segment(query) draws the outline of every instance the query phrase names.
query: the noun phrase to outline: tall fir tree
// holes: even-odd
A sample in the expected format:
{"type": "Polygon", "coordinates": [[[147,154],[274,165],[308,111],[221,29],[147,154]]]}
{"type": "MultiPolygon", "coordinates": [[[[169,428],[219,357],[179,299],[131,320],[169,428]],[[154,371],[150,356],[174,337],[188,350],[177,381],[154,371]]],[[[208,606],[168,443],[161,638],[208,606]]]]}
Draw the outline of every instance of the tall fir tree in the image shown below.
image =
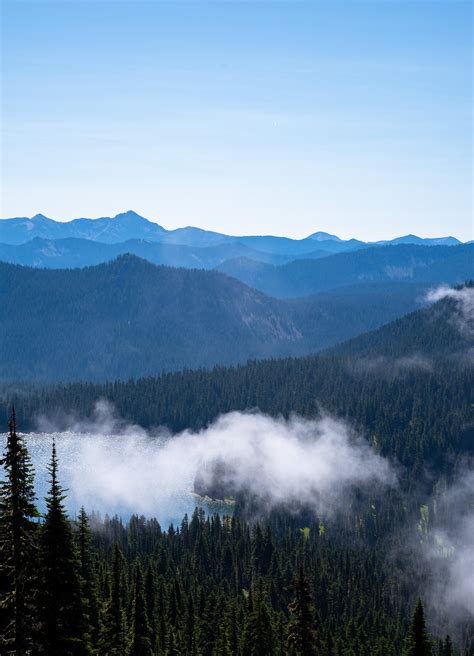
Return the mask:
{"type": "Polygon", "coordinates": [[[275,644],[274,631],[271,608],[267,600],[263,585],[261,578],[257,586],[252,586],[252,595],[249,599],[247,618],[244,631],[244,653],[250,656],[271,656],[274,652],[275,644]]]}
{"type": "Polygon", "coordinates": [[[9,422],[9,427],[4,454],[0,462],[4,469],[5,474],[0,483],[0,645],[0,652],[22,656],[30,651],[34,629],[37,619],[35,609],[36,591],[37,524],[34,520],[39,516],[35,505],[34,476],[31,463],[27,449],[17,432],[14,409],[9,422]]]}
{"type": "Polygon", "coordinates": [[[152,565],[149,562],[145,577],[145,597],[147,614],[151,630],[151,640],[152,648],[156,650],[157,642],[158,626],[156,609],[157,605],[157,585],[155,577],[155,573],[152,565]]]}
{"type": "Polygon", "coordinates": [[[314,611],[313,602],[308,580],[306,576],[302,565],[299,565],[298,573],[291,586],[293,593],[293,598],[288,607],[290,618],[287,641],[288,653],[292,656],[316,656],[317,652],[316,637],[314,625],[314,611]]]}
{"type": "Polygon", "coordinates": [[[406,639],[403,652],[403,656],[431,656],[432,652],[432,643],[426,628],[426,624],[423,605],[421,599],[418,597],[412,619],[406,639]]]}
{"type": "Polygon", "coordinates": [[[138,561],[135,568],[135,578],[134,587],[133,608],[132,615],[133,621],[132,625],[133,633],[130,656],[152,656],[151,634],[151,630],[148,618],[142,570],[138,561]]]}
{"type": "Polygon", "coordinates": [[[40,535],[40,559],[41,581],[40,606],[42,617],[40,629],[39,652],[48,656],[67,656],[86,655],[91,652],[87,632],[87,621],[82,593],[80,570],[81,566],[71,526],[66,514],[63,502],[65,498],[64,491],[58,480],[58,462],[55,443],[53,442],[51,463],[49,467],[50,481],[49,493],[46,499],[47,511],[40,535]]]}
{"type": "Polygon", "coordinates": [[[81,507],[78,518],[77,525],[77,539],[80,567],[80,573],[82,581],[84,608],[87,620],[92,644],[98,644],[100,624],[100,606],[97,576],[94,565],[94,558],[92,550],[92,541],[89,520],[84,508],[81,507]]]}
{"type": "Polygon", "coordinates": [[[106,656],[126,656],[128,649],[127,627],[125,589],[125,559],[118,543],[116,543],[113,550],[111,580],[111,590],[110,597],[105,612],[103,631],[100,643],[100,653],[106,656]]]}

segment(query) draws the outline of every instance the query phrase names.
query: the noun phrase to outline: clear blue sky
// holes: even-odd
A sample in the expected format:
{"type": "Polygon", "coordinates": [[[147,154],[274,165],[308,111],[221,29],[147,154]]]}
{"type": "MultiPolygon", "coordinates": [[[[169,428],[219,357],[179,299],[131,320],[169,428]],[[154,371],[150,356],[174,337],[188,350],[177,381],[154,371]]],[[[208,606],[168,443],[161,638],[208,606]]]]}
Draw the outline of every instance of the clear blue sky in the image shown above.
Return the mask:
{"type": "Polygon", "coordinates": [[[369,240],[413,232],[422,236],[450,234],[472,240],[472,2],[441,1],[257,2],[98,2],[83,0],[56,2],[2,0],[2,217],[31,215],[40,212],[57,219],[109,215],[131,208],[169,228],[190,224],[236,234],[270,233],[301,237],[319,229],[369,240]]]}

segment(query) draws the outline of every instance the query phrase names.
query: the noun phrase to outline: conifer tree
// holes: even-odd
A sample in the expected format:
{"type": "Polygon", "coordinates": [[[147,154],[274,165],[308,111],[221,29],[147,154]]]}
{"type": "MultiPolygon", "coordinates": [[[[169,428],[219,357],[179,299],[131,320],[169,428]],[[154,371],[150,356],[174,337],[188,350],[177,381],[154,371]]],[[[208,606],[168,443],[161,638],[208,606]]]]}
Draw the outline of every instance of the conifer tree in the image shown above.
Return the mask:
{"type": "Polygon", "coordinates": [[[229,637],[229,629],[228,618],[225,614],[221,619],[218,627],[216,639],[215,652],[217,654],[220,656],[233,656],[236,652],[232,652],[229,637]]]}
{"type": "Polygon", "coordinates": [[[166,656],[182,656],[178,646],[178,641],[176,636],[176,632],[170,627],[168,638],[166,651],[165,652],[166,656]]]}
{"type": "Polygon", "coordinates": [[[52,656],[85,655],[91,653],[87,633],[87,626],[80,575],[80,563],[72,531],[63,503],[66,495],[57,478],[58,462],[55,443],[53,442],[51,463],[49,467],[50,481],[49,494],[46,498],[47,511],[40,535],[40,564],[41,578],[40,605],[41,619],[39,645],[40,652],[52,656]]]}
{"type": "Polygon", "coordinates": [[[27,653],[31,645],[32,631],[36,621],[34,603],[36,592],[36,578],[37,526],[33,519],[39,516],[35,505],[34,484],[34,476],[28,452],[16,429],[15,413],[13,409],[10,421],[5,450],[0,462],[5,472],[4,479],[0,483],[0,630],[0,652],[6,652],[20,656],[27,653]]]}
{"type": "Polygon", "coordinates": [[[145,597],[147,614],[151,629],[151,640],[152,648],[155,649],[157,640],[157,619],[156,615],[157,597],[157,588],[155,578],[154,570],[150,562],[146,571],[145,582],[145,597]]]}
{"type": "Polygon", "coordinates": [[[126,656],[128,648],[124,592],[124,581],[125,559],[117,542],[114,547],[112,559],[111,594],[106,610],[105,615],[103,635],[100,644],[100,653],[106,656],[126,656]]]}
{"type": "Polygon", "coordinates": [[[188,652],[192,654],[193,646],[195,642],[195,627],[196,629],[194,602],[191,593],[188,598],[188,604],[186,618],[186,628],[185,628],[188,652]]]}
{"type": "Polygon", "coordinates": [[[231,601],[227,609],[228,631],[228,643],[232,654],[236,654],[239,653],[240,634],[239,618],[238,616],[237,607],[235,601],[231,601]]]}
{"type": "Polygon", "coordinates": [[[432,644],[428,633],[426,629],[426,625],[423,606],[420,598],[418,598],[409,631],[405,641],[403,656],[431,656],[432,652],[432,644]]]}
{"type": "Polygon", "coordinates": [[[205,604],[202,610],[199,628],[199,640],[198,651],[204,656],[213,656],[215,649],[216,634],[218,627],[216,624],[216,619],[217,601],[215,593],[211,592],[207,597],[205,604]]]}
{"type": "Polygon", "coordinates": [[[85,611],[87,617],[92,643],[97,644],[99,636],[100,620],[100,607],[97,576],[95,571],[94,566],[91,542],[91,533],[89,525],[89,520],[84,508],[81,506],[78,519],[78,533],[77,537],[80,565],[80,574],[82,579],[83,589],[83,596],[85,611]]]}
{"type": "Polygon", "coordinates": [[[133,635],[130,656],[151,656],[152,652],[151,637],[151,629],[148,621],[143,578],[142,570],[138,561],[135,570],[135,579],[133,605],[133,635]]]}
{"type": "Polygon", "coordinates": [[[314,612],[313,603],[308,581],[302,565],[300,565],[297,576],[291,586],[293,593],[293,598],[288,607],[291,618],[288,627],[288,635],[287,639],[288,653],[295,656],[314,656],[317,654],[315,630],[314,627],[314,612]]]}
{"type": "Polygon", "coordinates": [[[443,656],[453,656],[453,647],[451,639],[449,635],[447,635],[445,639],[444,646],[443,656]]]}
{"type": "Polygon", "coordinates": [[[258,587],[254,587],[244,632],[244,653],[250,656],[271,656],[274,652],[274,630],[272,620],[271,609],[265,597],[265,593],[263,589],[262,580],[260,579],[258,587]]]}

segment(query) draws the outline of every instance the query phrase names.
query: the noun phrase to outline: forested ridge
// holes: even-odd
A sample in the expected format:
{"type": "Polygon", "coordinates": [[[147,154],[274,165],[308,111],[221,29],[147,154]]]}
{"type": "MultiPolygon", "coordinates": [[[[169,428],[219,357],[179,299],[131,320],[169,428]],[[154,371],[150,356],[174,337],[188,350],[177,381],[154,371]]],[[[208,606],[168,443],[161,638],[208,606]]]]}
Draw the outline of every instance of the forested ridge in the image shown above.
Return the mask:
{"type": "Polygon", "coordinates": [[[426,460],[440,469],[452,470],[458,457],[465,452],[473,453],[472,433],[473,427],[472,370],[463,368],[456,362],[436,361],[432,370],[409,370],[384,376],[379,372],[354,370],[354,362],[345,358],[316,356],[311,358],[253,362],[240,367],[166,374],[160,377],[96,385],[79,383],[43,389],[27,388],[16,391],[4,391],[4,413],[13,402],[18,409],[18,417],[27,431],[37,427],[39,418],[46,417],[53,427],[66,428],[72,417],[79,419],[93,418],[96,403],[100,398],[110,401],[124,420],[149,428],[165,426],[174,431],[204,428],[220,414],[237,410],[245,411],[255,409],[274,416],[296,414],[312,418],[323,412],[329,412],[350,422],[380,448],[382,454],[394,457],[416,473],[426,460]]]}
{"type": "MultiPolygon", "coordinates": [[[[5,422],[14,404],[22,431],[41,425],[66,429],[73,419],[94,421],[95,402],[107,398],[123,420],[151,429],[164,425],[174,431],[204,428],[222,412],[258,410],[271,415],[316,417],[327,412],[346,421],[395,467],[398,484],[383,490],[358,491],[335,516],[319,515],[310,505],[295,509],[281,504],[268,513],[260,512],[257,500],[242,492],[237,497],[233,517],[207,516],[200,509],[176,526],[160,526],[156,520],[135,515],[126,523],[117,517],[87,516],[83,510],[77,518],[66,518],[61,485],[61,464],[53,451],[46,515],[37,522],[28,455],[21,438],[11,423],[3,464],[8,476],[1,489],[0,536],[3,559],[0,582],[3,595],[2,634],[11,653],[52,654],[189,655],[394,656],[474,656],[474,626],[468,611],[449,600],[457,593],[448,567],[457,550],[441,540],[436,527],[449,526],[461,503],[458,496],[453,507],[450,492],[474,465],[474,425],[470,352],[472,335],[458,323],[462,317],[455,296],[385,327],[374,335],[372,351],[365,336],[329,353],[309,357],[250,362],[246,365],[166,374],[159,377],[99,384],[81,383],[41,387],[18,385],[1,389],[5,422]],[[12,651],[18,622],[24,626],[21,651],[12,651]],[[434,564],[426,559],[433,549],[441,555],[434,564]],[[14,486],[15,476],[23,477],[23,484],[14,486]]],[[[468,514],[472,507],[472,488],[461,502],[468,514]]]]}
{"type": "Polygon", "coordinates": [[[318,259],[300,259],[278,266],[261,262],[257,263],[245,257],[232,259],[220,265],[218,269],[267,294],[279,297],[302,296],[362,281],[410,281],[429,284],[450,283],[460,283],[473,276],[473,247],[471,243],[453,247],[437,246],[428,247],[411,244],[399,244],[383,247],[365,248],[318,259]]]}
{"type": "MultiPolygon", "coordinates": [[[[165,373],[160,376],[99,383],[82,382],[40,386],[19,381],[0,385],[0,397],[6,422],[9,408],[15,404],[21,424],[25,430],[37,429],[40,418],[47,418],[52,426],[63,427],[72,419],[81,420],[92,418],[96,402],[101,399],[110,401],[124,420],[136,423],[146,428],[165,426],[174,431],[202,428],[222,413],[237,410],[259,410],[267,414],[288,416],[293,412],[309,417],[328,411],[359,426],[366,432],[375,431],[385,454],[390,452],[408,463],[414,460],[403,456],[403,449],[423,445],[421,457],[442,457],[447,462],[455,451],[469,448],[469,432],[472,421],[472,354],[474,346],[474,333],[458,323],[463,319],[455,299],[447,298],[435,304],[403,317],[383,327],[313,356],[250,361],[243,365],[165,373]]],[[[461,288],[472,294],[472,282],[461,288]]]]}
{"type": "Polygon", "coordinates": [[[0,316],[0,380],[11,382],[17,380],[43,382],[82,380],[102,382],[108,379],[124,379],[193,367],[235,364],[249,359],[290,355],[304,355],[365,332],[417,308],[427,290],[426,286],[407,283],[377,284],[366,283],[302,299],[279,300],[269,297],[220,272],[157,266],[133,256],[125,255],[112,262],[82,269],[64,270],[34,269],[0,262],[0,300],[3,310],[0,316]]]}

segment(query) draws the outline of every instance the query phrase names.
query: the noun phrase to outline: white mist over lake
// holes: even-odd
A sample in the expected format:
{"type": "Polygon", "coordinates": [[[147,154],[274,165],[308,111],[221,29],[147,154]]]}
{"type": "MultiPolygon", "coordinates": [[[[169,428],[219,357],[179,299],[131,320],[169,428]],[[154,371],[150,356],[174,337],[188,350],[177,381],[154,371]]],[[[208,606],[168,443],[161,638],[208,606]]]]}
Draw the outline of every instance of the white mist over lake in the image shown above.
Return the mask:
{"type": "MultiPolygon", "coordinates": [[[[40,508],[45,508],[43,499],[48,487],[48,469],[53,438],[56,442],[59,464],[58,478],[68,491],[65,503],[70,514],[74,515],[83,504],[88,512],[96,511],[125,518],[134,513],[156,517],[162,525],[180,522],[185,513],[191,514],[199,500],[193,493],[196,474],[200,474],[205,489],[214,482],[214,464],[221,465],[220,489],[232,493],[249,492],[266,511],[283,504],[289,509],[311,506],[320,515],[328,516],[345,507],[355,489],[370,488],[374,493],[377,487],[394,484],[396,477],[389,463],[375,452],[366,440],[354,433],[346,423],[327,416],[313,421],[294,416],[287,420],[254,413],[233,412],[219,417],[210,426],[197,432],[185,431],[172,435],[163,430],[151,435],[138,426],[130,426],[120,420],[109,405],[102,402],[97,408],[95,419],[87,424],[74,424],[74,431],[31,433],[24,436],[36,473],[36,488],[40,508]]],[[[211,506],[208,510],[223,510],[221,503],[220,508],[211,506]]]]}
{"type": "Polygon", "coordinates": [[[138,437],[71,432],[56,432],[52,433],[30,433],[23,436],[35,469],[35,487],[40,511],[45,512],[44,498],[49,488],[48,466],[50,462],[53,439],[55,440],[59,464],[58,475],[61,484],[68,492],[64,502],[70,516],[74,516],[83,505],[89,513],[93,511],[112,516],[116,514],[125,519],[134,513],[140,513],[157,518],[163,526],[180,523],[185,513],[191,514],[196,506],[204,504],[193,494],[194,468],[190,467],[180,468],[179,472],[170,470],[164,478],[162,470],[153,475],[153,465],[149,458],[150,453],[159,453],[165,444],[163,439],[144,436],[138,437]]]}

